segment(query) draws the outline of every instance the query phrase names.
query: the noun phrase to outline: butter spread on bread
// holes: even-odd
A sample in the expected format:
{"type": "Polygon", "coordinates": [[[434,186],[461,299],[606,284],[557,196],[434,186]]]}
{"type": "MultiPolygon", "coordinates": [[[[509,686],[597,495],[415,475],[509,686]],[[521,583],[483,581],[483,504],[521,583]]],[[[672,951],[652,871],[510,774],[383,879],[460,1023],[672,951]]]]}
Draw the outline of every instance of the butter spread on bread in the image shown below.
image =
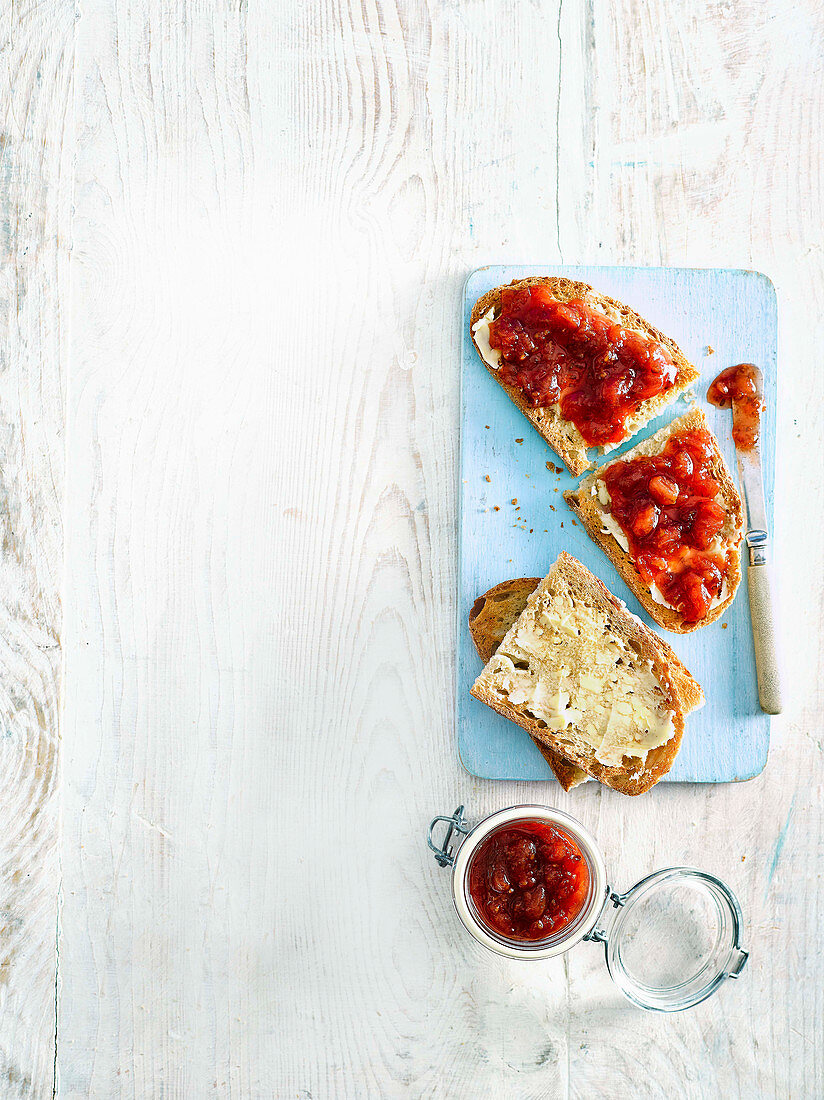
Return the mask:
{"type": "Polygon", "coordinates": [[[654,674],[651,662],[640,660],[620,636],[608,633],[606,614],[574,601],[570,593],[561,588],[554,592],[545,590],[523,615],[488,667],[487,680],[491,677],[493,690],[526,708],[553,731],[562,731],[574,725],[581,740],[594,750],[595,759],[605,765],[620,765],[625,755],[645,760],[650,749],[666,743],[673,735],[673,718],[666,689],[654,674]]]}
{"type": "Polygon", "coordinates": [[[490,310],[472,326],[473,339],[481,356],[486,364],[494,370],[500,369],[501,352],[490,345],[490,323],[494,317],[494,308],[490,308],[490,310]]]}
{"type": "MultiPolygon", "coordinates": [[[[475,600],[469,616],[469,629],[478,654],[484,663],[489,661],[506,635],[525,608],[528,598],[540,583],[540,578],[519,578],[499,583],[475,600]]],[[[533,736],[533,741],[563,788],[567,791],[591,778],[587,773],[573,764],[557,751],[533,736]]]]}

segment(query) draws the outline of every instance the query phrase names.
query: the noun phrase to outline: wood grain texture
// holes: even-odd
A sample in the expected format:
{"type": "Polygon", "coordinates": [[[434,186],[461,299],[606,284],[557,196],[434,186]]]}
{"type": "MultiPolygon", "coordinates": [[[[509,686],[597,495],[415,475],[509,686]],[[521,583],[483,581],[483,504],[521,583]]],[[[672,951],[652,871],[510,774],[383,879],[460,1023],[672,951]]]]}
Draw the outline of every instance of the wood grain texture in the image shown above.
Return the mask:
{"type": "Polygon", "coordinates": [[[74,5],[55,0],[28,7],[12,4],[0,6],[0,412],[0,803],[4,810],[0,836],[0,1093],[5,1098],[52,1096],[55,1076],[55,1022],[59,874],[58,807],[59,689],[61,672],[61,580],[63,556],[63,392],[68,320],[67,298],[71,195],[72,88],[74,5]]]}
{"type": "Polygon", "coordinates": [[[813,369],[822,334],[821,60],[824,13],[816,0],[695,7],[684,0],[530,4],[324,0],[314,5],[234,5],[208,0],[182,10],[156,0],[88,0],[79,19],[71,358],[68,404],[64,894],[58,1056],[62,1096],[734,1097],[820,1095],[824,1078],[824,963],[817,948],[822,900],[821,585],[821,500],[800,516],[791,496],[821,438],[821,374],[813,369]],[[502,261],[757,266],[780,288],[783,327],[777,556],[790,676],[767,771],[751,784],[661,788],[632,804],[608,791],[470,780],[458,767],[453,726],[457,426],[462,282],[471,267],[502,261]],[[567,958],[528,966],[489,957],[460,931],[442,875],[422,844],[428,818],[465,801],[473,815],[542,796],[575,813],[602,841],[615,886],[624,887],[654,867],[693,862],[728,879],[744,907],[752,956],[742,979],[690,1013],[668,1019],[632,1010],[608,982],[598,947],[583,945],[567,958]]]}

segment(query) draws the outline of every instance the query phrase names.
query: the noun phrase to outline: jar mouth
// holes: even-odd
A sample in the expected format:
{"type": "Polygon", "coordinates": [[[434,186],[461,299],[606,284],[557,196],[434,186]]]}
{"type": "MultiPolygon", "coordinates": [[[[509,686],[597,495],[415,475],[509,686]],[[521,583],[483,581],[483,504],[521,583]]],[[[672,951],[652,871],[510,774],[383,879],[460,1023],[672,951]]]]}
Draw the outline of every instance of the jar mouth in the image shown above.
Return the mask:
{"type": "Polygon", "coordinates": [[[482,820],[466,837],[455,859],[452,882],[453,899],[459,918],[476,940],[492,951],[511,958],[544,959],[563,953],[580,941],[594,928],[607,896],[606,872],[603,858],[592,836],[578,821],[562,811],[539,805],[519,805],[497,812],[482,820]],[[470,892],[469,875],[474,855],[482,842],[502,828],[529,821],[554,824],[576,843],[586,864],[589,876],[589,887],[586,899],[574,918],[555,932],[541,940],[525,940],[506,937],[492,929],[481,916],[470,892]]]}

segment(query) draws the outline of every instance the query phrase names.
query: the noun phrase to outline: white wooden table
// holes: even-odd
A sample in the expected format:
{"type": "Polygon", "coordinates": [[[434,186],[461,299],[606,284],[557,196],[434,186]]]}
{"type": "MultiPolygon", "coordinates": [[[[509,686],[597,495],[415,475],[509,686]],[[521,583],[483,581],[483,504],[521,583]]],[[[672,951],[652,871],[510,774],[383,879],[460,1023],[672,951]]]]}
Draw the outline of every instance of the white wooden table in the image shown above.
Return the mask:
{"type": "Polygon", "coordinates": [[[824,830],[821,493],[800,496],[821,463],[824,287],[824,10],[819,0],[694,4],[689,0],[373,1],[147,0],[11,0],[0,9],[0,243],[0,531],[0,1092],[5,1097],[363,1097],[821,1097],[824,1093],[824,830]],[[782,327],[778,539],[789,699],[763,776],[739,787],[661,787],[633,802],[602,789],[472,781],[456,762],[452,716],[460,284],[473,266],[500,261],[650,263],[761,268],[778,285],[782,327]],[[447,884],[422,844],[428,818],[465,801],[475,815],[528,798],[569,808],[599,836],[616,880],[628,884],[653,867],[693,861],[731,881],[744,907],[752,956],[743,978],[694,1011],[670,1018],[634,1011],[609,984],[598,949],[582,947],[566,959],[523,967],[482,953],[453,919],[447,884]]]}

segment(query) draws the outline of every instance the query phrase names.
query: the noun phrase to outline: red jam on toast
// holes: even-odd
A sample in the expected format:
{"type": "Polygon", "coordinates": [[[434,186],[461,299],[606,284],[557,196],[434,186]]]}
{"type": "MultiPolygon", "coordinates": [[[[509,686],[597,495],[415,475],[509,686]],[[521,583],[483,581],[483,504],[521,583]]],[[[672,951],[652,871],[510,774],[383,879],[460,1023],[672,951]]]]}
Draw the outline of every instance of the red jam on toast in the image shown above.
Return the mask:
{"type": "Polygon", "coordinates": [[[727,563],[725,552],[717,540],[726,522],[726,510],[718,500],[722,488],[713,474],[714,450],[712,438],[705,429],[690,429],[672,434],[661,453],[612,463],[603,472],[603,479],[610,497],[609,510],[627,536],[630,555],[645,584],[656,586],[668,604],[679,612],[686,622],[697,622],[706,616],[715,599],[721,595],[727,563]]]}
{"type": "Polygon", "coordinates": [[[626,422],[644,401],[672,387],[678,372],[671,353],[664,345],[637,332],[625,328],[578,299],[560,303],[545,286],[536,285],[524,288],[502,288],[500,313],[489,325],[489,345],[501,352],[500,377],[504,383],[520,388],[532,407],[543,407],[559,403],[562,416],[576,426],[589,447],[623,441],[626,422]]]}
{"type": "Polygon", "coordinates": [[[479,846],[473,856],[469,871],[469,892],[478,914],[488,929],[510,940],[535,941],[546,939],[572,922],[581,910],[588,896],[590,880],[587,864],[574,840],[559,828],[547,822],[524,820],[503,827],[490,834],[479,846]]]}

